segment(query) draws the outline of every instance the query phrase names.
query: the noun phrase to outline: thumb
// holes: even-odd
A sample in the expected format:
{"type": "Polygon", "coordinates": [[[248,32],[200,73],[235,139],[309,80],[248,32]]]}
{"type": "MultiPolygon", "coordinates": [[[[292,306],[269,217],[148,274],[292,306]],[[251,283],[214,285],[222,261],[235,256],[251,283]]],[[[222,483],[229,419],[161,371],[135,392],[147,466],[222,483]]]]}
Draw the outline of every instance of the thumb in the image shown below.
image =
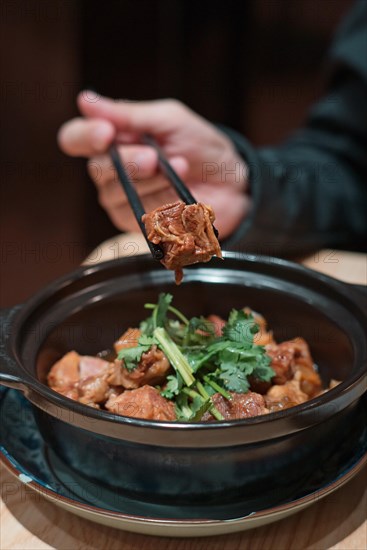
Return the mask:
{"type": "Polygon", "coordinates": [[[79,109],[84,116],[91,118],[102,118],[111,122],[117,129],[121,131],[141,133],[148,132],[156,135],[165,134],[173,128],[175,118],[172,114],[172,109],[177,109],[176,101],[167,99],[147,101],[143,102],[132,102],[120,100],[113,100],[99,95],[89,90],[84,90],[78,96],[77,101],[79,109]]]}

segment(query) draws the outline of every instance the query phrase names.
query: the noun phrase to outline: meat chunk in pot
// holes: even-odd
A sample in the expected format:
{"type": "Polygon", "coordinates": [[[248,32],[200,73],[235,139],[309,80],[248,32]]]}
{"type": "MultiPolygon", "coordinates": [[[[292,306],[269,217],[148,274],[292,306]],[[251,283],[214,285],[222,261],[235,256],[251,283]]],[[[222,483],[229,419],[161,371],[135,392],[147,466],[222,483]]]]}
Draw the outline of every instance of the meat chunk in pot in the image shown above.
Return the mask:
{"type": "Polygon", "coordinates": [[[54,364],[48,374],[47,381],[49,386],[55,391],[62,393],[72,389],[79,380],[80,377],[79,372],[80,355],[76,351],[71,351],[66,354],[58,361],[54,364]]]}
{"type": "Polygon", "coordinates": [[[98,357],[88,356],[80,356],[79,365],[79,379],[84,380],[91,377],[101,377],[106,376],[109,368],[109,362],[102,359],[98,357]]]}
{"type": "Polygon", "coordinates": [[[161,246],[165,257],[160,261],[167,268],[175,271],[176,283],[180,284],[183,275],[182,267],[199,262],[208,262],[214,254],[220,258],[222,257],[220,246],[212,225],[215,218],[213,210],[208,206],[201,203],[187,205],[181,201],[164,205],[143,216],[142,220],[145,225],[148,239],[153,243],[161,246]]]}
{"type": "Polygon", "coordinates": [[[100,358],[91,356],[81,356],[74,351],[68,353],[53,365],[48,375],[48,385],[55,391],[69,398],[91,405],[103,402],[106,397],[108,389],[108,384],[105,378],[108,376],[110,364],[106,361],[100,358]]]}
{"type": "MultiPolygon", "coordinates": [[[[257,393],[251,391],[246,393],[237,393],[231,392],[231,399],[229,400],[223,397],[221,394],[217,393],[212,396],[212,401],[217,410],[221,413],[225,420],[231,420],[248,418],[269,413],[266,407],[264,397],[257,393]]],[[[202,421],[211,421],[215,419],[208,410],[203,416],[202,421]]]]}
{"type": "Polygon", "coordinates": [[[123,392],[122,394],[116,397],[111,397],[105,404],[106,409],[113,413],[120,415],[151,420],[172,421],[176,420],[175,410],[173,403],[161,396],[158,390],[151,386],[146,385],[137,389],[123,392]]]}
{"type": "Polygon", "coordinates": [[[268,391],[265,397],[265,403],[270,412],[274,412],[292,407],[301,404],[309,399],[308,395],[302,391],[299,381],[295,380],[285,382],[285,384],[272,386],[268,391]]]}
{"type": "Polygon", "coordinates": [[[143,353],[141,358],[137,367],[131,371],[125,368],[122,361],[116,360],[115,363],[115,370],[119,369],[119,378],[115,378],[114,384],[121,385],[127,389],[135,389],[146,384],[155,385],[164,382],[165,378],[171,367],[166,355],[154,345],[146,352],[143,353]]]}
{"type": "Polygon", "coordinates": [[[78,387],[79,402],[90,405],[103,403],[107,398],[109,389],[109,385],[105,378],[96,376],[91,376],[79,382],[78,387]]]}
{"type": "Polygon", "coordinates": [[[273,380],[273,384],[284,384],[291,379],[293,374],[292,367],[294,364],[294,349],[290,342],[284,342],[280,344],[270,344],[266,345],[266,353],[271,357],[271,366],[275,373],[273,380]]]}
{"type": "Polygon", "coordinates": [[[315,369],[311,355],[307,344],[303,338],[297,338],[293,340],[283,342],[280,344],[268,344],[266,347],[266,352],[272,358],[271,365],[276,374],[272,381],[275,384],[284,384],[293,377],[300,381],[302,391],[308,395],[308,397],[312,397],[321,391],[322,383],[320,377],[315,369]]]}
{"type": "Polygon", "coordinates": [[[114,348],[117,354],[121,349],[135,347],[138,345],[138,341],[141,335],[140,329],[136,328],[130,328],[126,330],[114,344],[114,348]]]}

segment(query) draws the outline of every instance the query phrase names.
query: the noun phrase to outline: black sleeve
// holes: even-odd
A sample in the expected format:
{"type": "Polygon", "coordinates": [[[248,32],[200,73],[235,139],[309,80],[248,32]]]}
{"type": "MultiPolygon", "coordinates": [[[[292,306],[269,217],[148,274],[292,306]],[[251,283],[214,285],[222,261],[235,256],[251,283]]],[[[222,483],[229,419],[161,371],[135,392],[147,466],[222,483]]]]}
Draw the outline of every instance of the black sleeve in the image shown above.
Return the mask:
{"type": "Polygon", "coordinates": [[[311,111],[306,125],[279,147],[255,150],[248,141],[234,131],[228,129],[224,130],[231,138],[248,165],[253,205],[251,213],[232,236],[223,243],[226,248],[276,255],[285,256],[308,252],[325,246],[364,249],[367,241],[367,54],[367,2],[363,0],[357,5],[340,30],[331,52],[333,72],[331,76],[329,92],[311,111]]]}

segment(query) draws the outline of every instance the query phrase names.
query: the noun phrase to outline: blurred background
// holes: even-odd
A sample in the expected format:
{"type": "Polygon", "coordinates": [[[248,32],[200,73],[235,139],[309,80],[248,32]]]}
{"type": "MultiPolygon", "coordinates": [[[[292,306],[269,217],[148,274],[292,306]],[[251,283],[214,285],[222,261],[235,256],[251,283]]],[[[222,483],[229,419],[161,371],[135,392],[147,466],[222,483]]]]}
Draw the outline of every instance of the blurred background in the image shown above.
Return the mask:
{"type": "Polygon", "coordinates": [[[55,138],[58,128],[65,120],[76,115],[75,96],[83,88],[92,87],[101,94],[133,100],[176,97],[210,120],[226,124],[242,132],[257,146],[278,143],[302,123],[309,107],[323,92],[326,78],[326,54],[335,29],[352,4],[353,0],[113,0],[106,2],[91,0],[2,0],[0,46],[2,67],[1,96],[1,175],[0,222],[1,256],[0,305],[4,307],[23,301],[46,283],[76,267],[95,246],[118,232],[99,206],[94,187],[85,173],[85,160],[67,158],[58,151],[55,138]]]}

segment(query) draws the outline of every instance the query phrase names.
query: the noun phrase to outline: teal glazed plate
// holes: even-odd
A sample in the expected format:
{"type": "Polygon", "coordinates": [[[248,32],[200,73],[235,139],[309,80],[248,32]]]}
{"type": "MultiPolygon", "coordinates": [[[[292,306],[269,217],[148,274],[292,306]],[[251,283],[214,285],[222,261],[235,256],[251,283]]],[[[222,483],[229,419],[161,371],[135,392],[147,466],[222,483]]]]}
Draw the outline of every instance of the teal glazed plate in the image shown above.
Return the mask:
{"type": "Polygon", "coordinates": [[[284,518],[301,510],[338,489],[358,473],[367,461],[367,429],[365,422],[367,411],[367,395],[363,397],[355,412],[355,417],[349,437],[333,456],[319,465],[318,469],[296,483],[287,484],[287,480],[273,487],[256,499],[251,500],[245,499],[223,505],[216,503],[185,506],[135,500],[120,489],[113,490],[90,481],[68,467],[43,440],[34,418],[32,405],[17,390],[0,388],[0,411],[2,422],[0,441],[0,459],[7,469],[23,483],[56,505],[83,518],[108,526],[147,535],[186,537],[226,534],[261,526],[284,518]]]}

